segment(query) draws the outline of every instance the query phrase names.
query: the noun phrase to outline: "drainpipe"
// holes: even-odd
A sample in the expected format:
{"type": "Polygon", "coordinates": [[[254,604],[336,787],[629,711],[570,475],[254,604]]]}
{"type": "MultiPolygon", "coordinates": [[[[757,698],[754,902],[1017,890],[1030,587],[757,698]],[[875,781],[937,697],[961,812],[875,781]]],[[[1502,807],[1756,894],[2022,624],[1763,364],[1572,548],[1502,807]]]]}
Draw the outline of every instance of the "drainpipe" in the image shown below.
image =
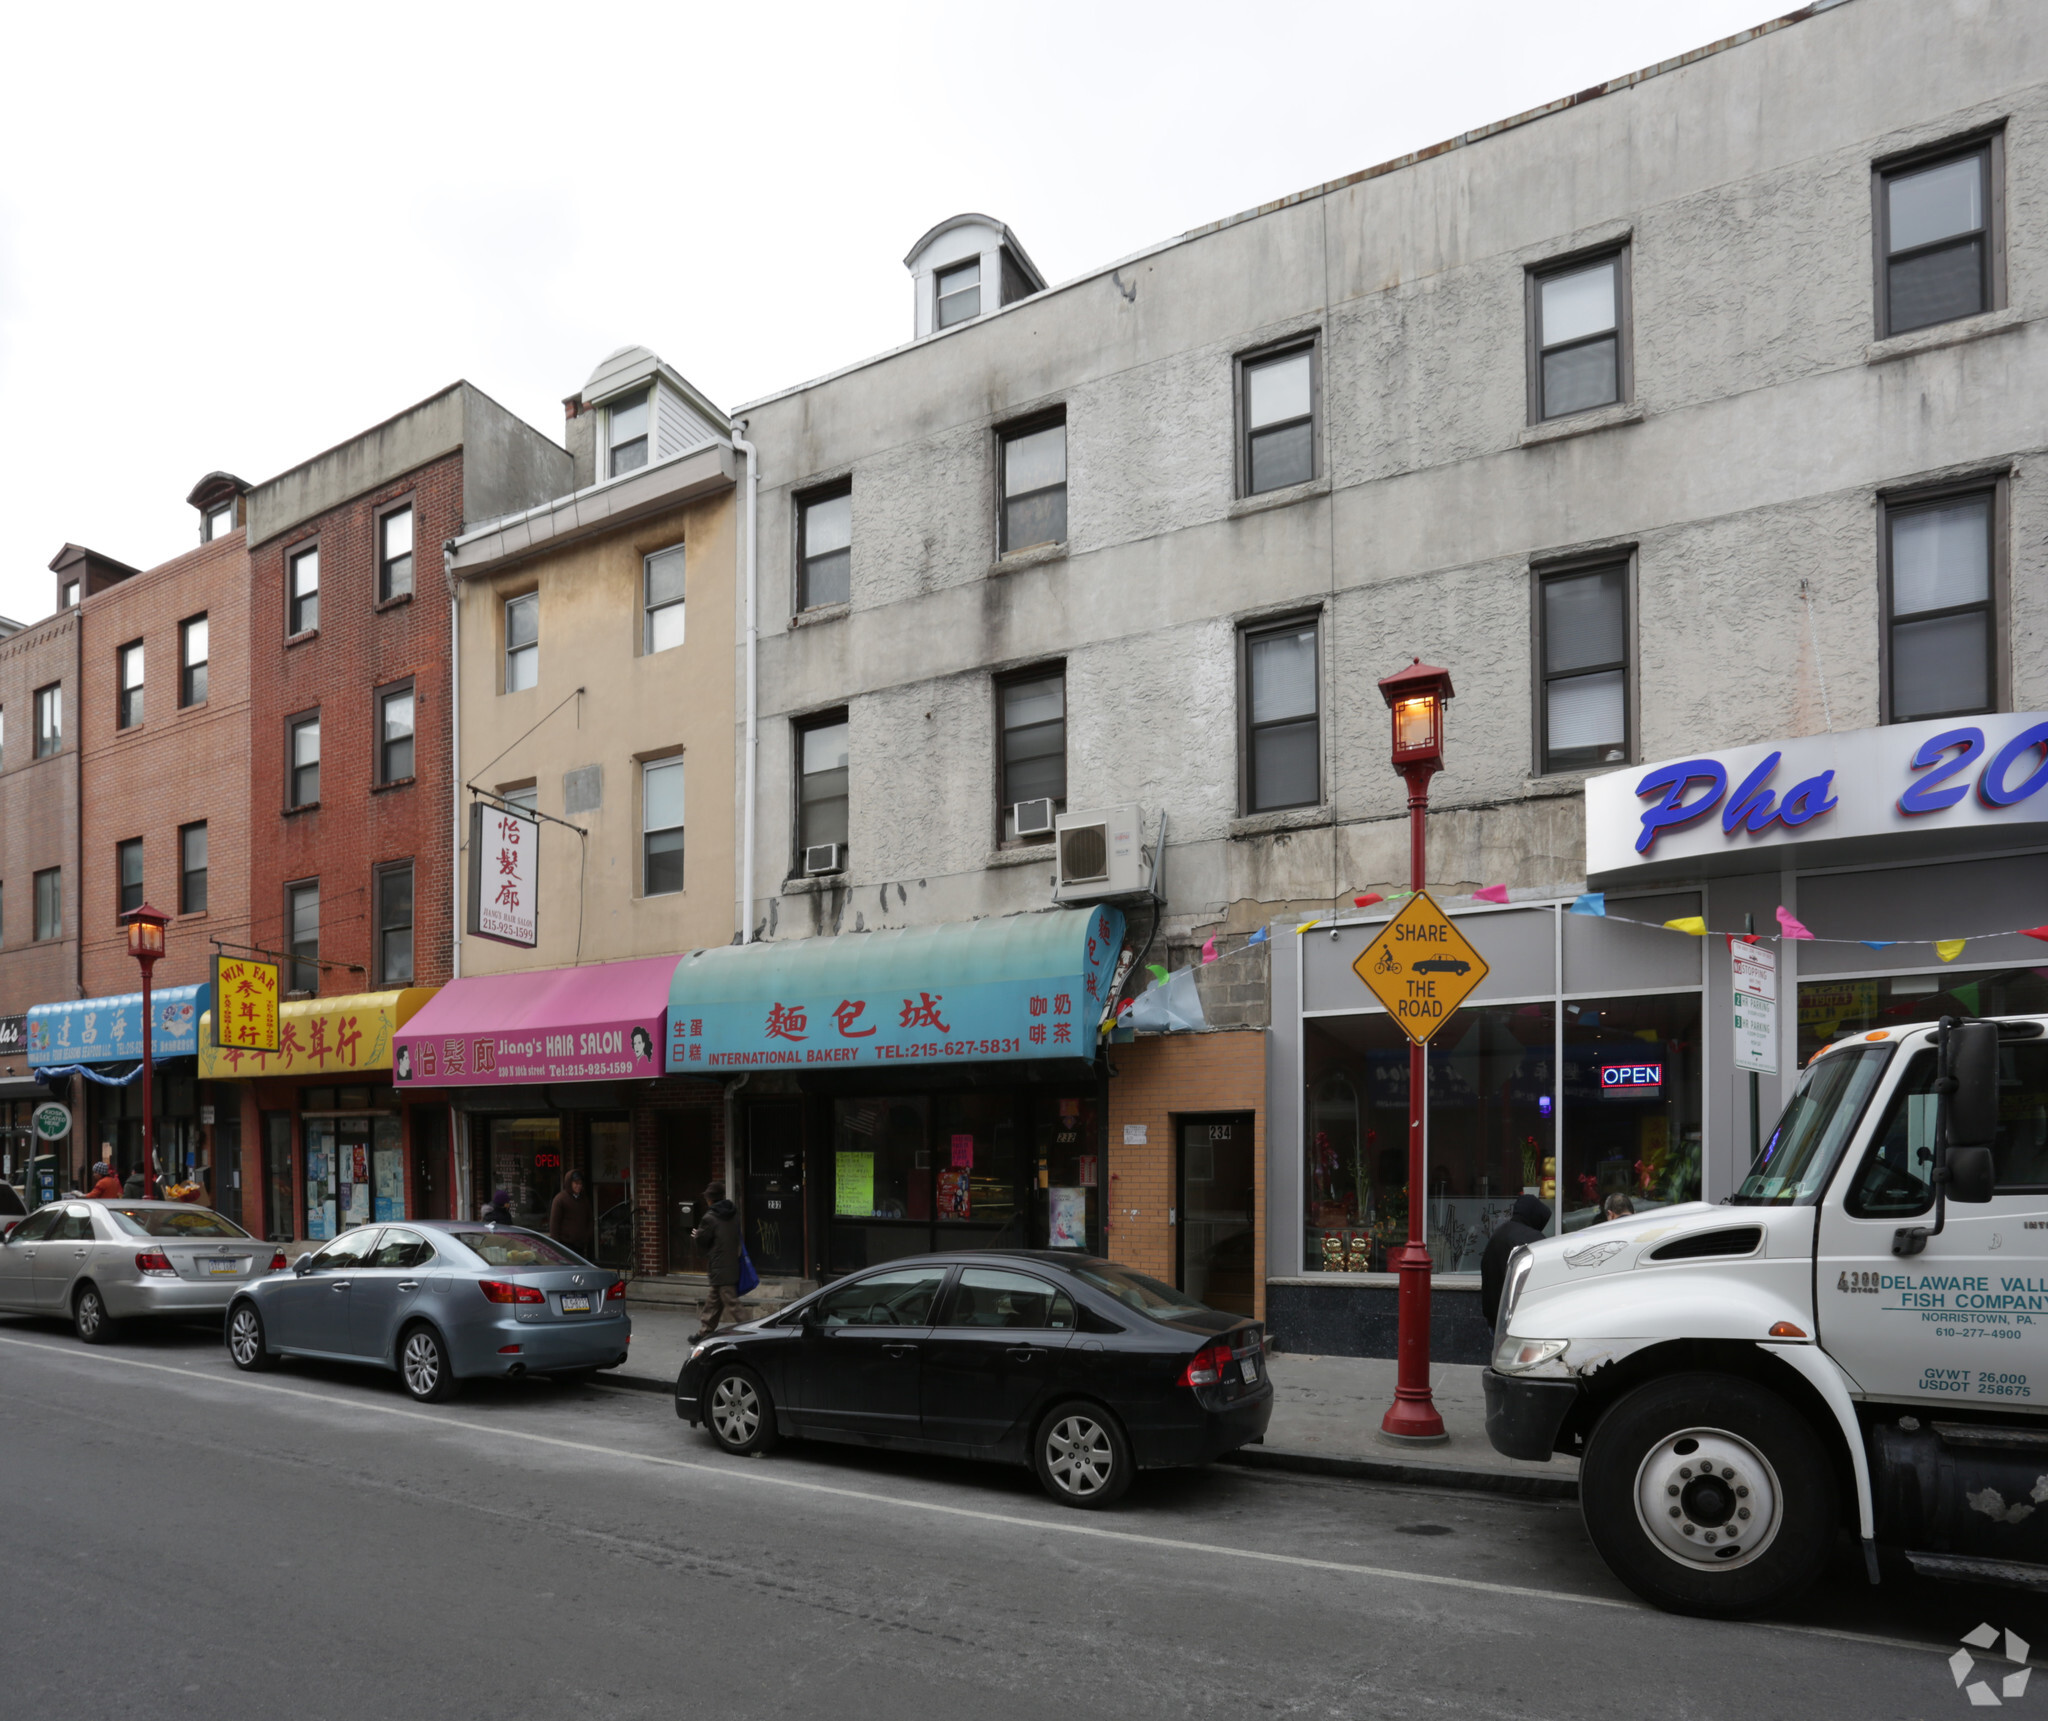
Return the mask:
{"type": "Polygon", "coordinates": [[[451,790],[454,829],[450,886],[451,918],[452,978],[461,978],[462,927],[461,896],[463,873],[463,784],[465,779],[460,755],[460,669],[459,584],[453,568],[454,540],[444,541],[444,577],[451,603],[451,645],[449,695],[451,703],[451,761],[453,768],[451,790]]]}
{"type": "Polygon", "coordinates": [[[758,458],[756,448],[743,436],[747,421],[735,420],[731,428],[731,443],[746,462],[744,587],[746,712],[743,766],[742,895],[742,943],[753,942],[758,735],[757,655],[758,651],[756,549],[758,518],[758,458]]]}

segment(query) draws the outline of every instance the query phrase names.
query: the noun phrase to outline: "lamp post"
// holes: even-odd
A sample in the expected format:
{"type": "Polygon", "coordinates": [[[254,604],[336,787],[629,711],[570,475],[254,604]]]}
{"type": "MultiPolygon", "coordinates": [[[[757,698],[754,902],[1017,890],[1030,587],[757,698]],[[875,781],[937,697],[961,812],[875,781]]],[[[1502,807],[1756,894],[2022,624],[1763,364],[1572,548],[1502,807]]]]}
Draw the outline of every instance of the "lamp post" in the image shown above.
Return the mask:
{"type": "Polygon", "coordinates": [[[127,928],[128,952],[141,966],[143,1055],[141,1076],[144,1117],[143,1155],[144,1195],[147,1200],[156,1198],[153,1159],[153,1050],[152,975],[155,962],[165,954],[165,930],[169,917],[145,902],[119,918],[127,928]]]}
{"type": "MultiPolygon", "coordinates": [[[[1424,1241],[1423,1214],[1425,1167],[1424,1134],[1427,1070],[1426,1045],[1413,1039],[1409,1048],[1408,1239],[1395,1255],[1399,1281],[1396,1399],[1383,1418],[1382,1435],[1397,1441],[1433,1444],[1447,1439],[1442,1419],[1432,1401],[1429,1344],[1432,1264],[1424,1241]]],[[[1426,887],[1426,815],[1430,778],[1442,768],[1443,706],[1454,694],[1448,671],[1415,661],[1377,683],[1392,715],[1392,765],[1408,787],[1411,889],[1419,893],[1426,887]]]]}

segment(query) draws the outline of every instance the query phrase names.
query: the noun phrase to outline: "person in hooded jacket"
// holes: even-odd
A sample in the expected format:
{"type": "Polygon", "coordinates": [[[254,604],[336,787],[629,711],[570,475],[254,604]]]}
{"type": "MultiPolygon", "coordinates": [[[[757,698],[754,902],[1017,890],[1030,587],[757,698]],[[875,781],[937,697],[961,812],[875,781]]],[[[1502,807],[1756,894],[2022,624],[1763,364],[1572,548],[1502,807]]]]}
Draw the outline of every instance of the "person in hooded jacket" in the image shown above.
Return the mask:
{"type": "Polygon", "coordinates": [[[547,1227],[550,1236],[587,1259],[592,1258],[594,1251],[594,1227],[592,1205],[580,1170],[571,1170],[552,1202],[547,1227]]]}
{"type": "Polygon", "coordinates": [[[735,1204],[727,1198],[724,1184],[716,1180],[708,1185],[703,1195],[709,1209],[693,1233],[693,1242],[706,1253],[708,1285],[697,1340],[711,1336],[723,1322],[737,1323],[740,1318],[739,1290],[742,1231],[735,1204]]]}
{"type": "Polygon", "coordinates": [[[510,1192],[503,1188],[497,1188],[493,1193],[491,1200],[486,1206],[481,1217],[486,1223],[512,1224],[513,1220],[510,1204],[510,1192]]]}
{"type": "Polygon", "coordinates": [[[1489,1330],[1495,1326],[1504,1290],[1509,1259],[1516,1247],[1539,1241],[1545,1236],[1552,1216],[1550,1207],[1535,1196],[1525,1193],[1517,1198],[1508,1219],[1493,1232],[1484,1249],[1481,1262],[1481,1311],[1489,1330]]]}

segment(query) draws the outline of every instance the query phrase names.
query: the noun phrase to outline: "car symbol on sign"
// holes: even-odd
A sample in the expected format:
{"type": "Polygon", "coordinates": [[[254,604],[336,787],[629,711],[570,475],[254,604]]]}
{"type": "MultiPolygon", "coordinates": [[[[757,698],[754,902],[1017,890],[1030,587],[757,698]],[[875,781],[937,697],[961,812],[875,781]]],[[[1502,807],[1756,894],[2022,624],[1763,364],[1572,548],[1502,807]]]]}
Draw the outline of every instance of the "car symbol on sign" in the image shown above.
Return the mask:
{"type": "Polygon", "coordinates": [[[1470,971],[1470,963],[1462,959],[1451,957],[1426,958],[1414,963],[1411,971],[1418,974],[1427,973],[1449,973],[1463,975],[1470,971]]]}

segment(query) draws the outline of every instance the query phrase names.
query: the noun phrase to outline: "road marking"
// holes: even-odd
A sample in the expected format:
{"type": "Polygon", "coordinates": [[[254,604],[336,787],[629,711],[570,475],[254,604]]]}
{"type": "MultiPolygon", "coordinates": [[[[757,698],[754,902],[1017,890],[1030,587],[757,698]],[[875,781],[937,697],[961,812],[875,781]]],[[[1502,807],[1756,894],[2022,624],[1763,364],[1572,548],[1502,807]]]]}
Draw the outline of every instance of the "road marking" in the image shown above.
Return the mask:
{"type": "MultiPolygon", "coordinates": [[[[355,1400],[260,1380],[2,1336],[0,1344],[78,1360],[183,1376],[217,1386],[232,1386],[496,1437],[709,1476],[713,1478],[1029,1530],[1160,1549],[1465,1591],[1644,1613],[1659,1611],[1637,1601],[1207,1543],[1056,1519],[1046,1519],[918,1500],[782,1476],[773,1473],[661,1456],[488,1424],[367,1400],[355,1400]]],[[[1731,1622],[1759,1625],[1766,1629],[1878,1647],[1946,1654],[1946,1646],[1820,1627],[1774,1622],[1731,1622]]]]}

